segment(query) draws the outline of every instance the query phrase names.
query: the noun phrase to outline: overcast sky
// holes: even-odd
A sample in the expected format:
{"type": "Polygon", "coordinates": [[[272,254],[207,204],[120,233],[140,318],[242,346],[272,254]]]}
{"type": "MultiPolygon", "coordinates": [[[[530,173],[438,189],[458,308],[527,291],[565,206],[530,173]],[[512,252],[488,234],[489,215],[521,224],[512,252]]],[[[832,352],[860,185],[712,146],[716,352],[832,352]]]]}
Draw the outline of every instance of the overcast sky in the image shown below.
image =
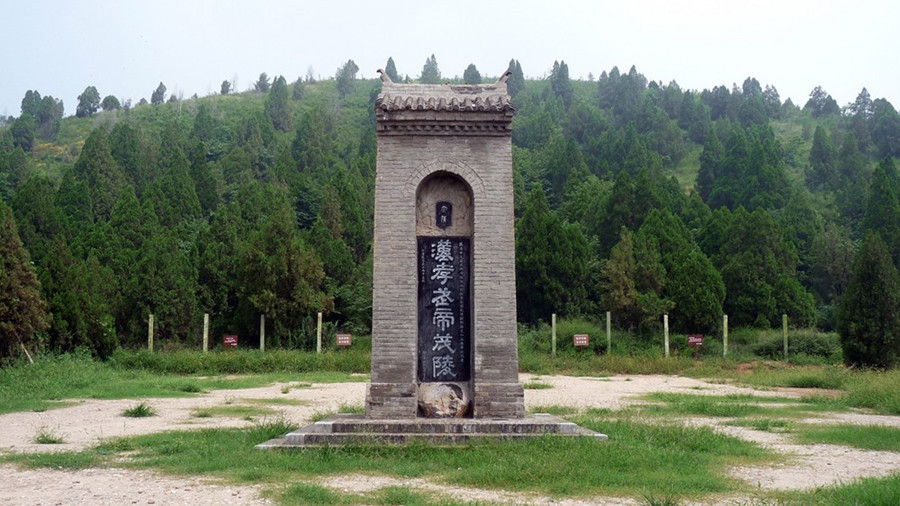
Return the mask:
{"type": "Polygon", "coordinates": [[[101,96],[111,95],[138,103],[163,82],[170,93],[204,96],[218,91],[223,80],[236,80],[238,90],[247,90],[262,72],[294,81],[312,68],[315,75],[328,78],[350,58],[358,64],[361,77],[371,77],[392,56],[401,75],[418,76],[427,57],[434,54],[444,77],[459,76],[470,62],[484,74],[494,76],[505,70],[511,57],[519,60],[527,77],[546,76],[555,60],[566,60],[572,78],[595,76],[615,66],[625,73],[633,65],[650,80],[667,83],[675,79],[683,89],[701,89],[741,82],[750,75],[777,88],[783,100],[789,97],[801,107],[814,87],[820,84],[841,106],[853,101],[864,86],[874,98],[884,97],[900,108],[900,2],[889,0],[636,0],[592,1],[560,0],[424,1],[388,0],[384,1],[160,0],[0,0],[0,114],[19,116],[23,94],[30,89],[64,100],[66,115],[74,114],[78,95],[89,85],[96,86],[101,96]]]}

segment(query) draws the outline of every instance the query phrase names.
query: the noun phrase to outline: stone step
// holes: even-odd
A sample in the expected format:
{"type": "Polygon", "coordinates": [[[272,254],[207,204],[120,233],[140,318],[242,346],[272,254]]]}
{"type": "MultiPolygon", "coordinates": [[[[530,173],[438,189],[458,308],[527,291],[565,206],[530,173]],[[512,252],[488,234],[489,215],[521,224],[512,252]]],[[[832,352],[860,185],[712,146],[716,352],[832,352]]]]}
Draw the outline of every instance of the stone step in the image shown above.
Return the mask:
{"type": "Polygon", "coordinates": [[[581,427],[553,415],[539,414],[520,419],[411,419],[399,420],[367,419],[362,415],[341,414],[333,416],[257,446],[258,449],[291,448],[368,443],[383,444],[400,444],[416,441],[422,441],[437,444],[455,444],[480,438],[512,440],[552,435],[559,436],[585,436],[605,440],[607,436],[581,427]]]}
{"type": "MultiPolygon", "coordinates": [[[[425,442],[439,445],[446,444],[452,444],[476,440],[518,440],[545,436],[545,434],[533,433],[506,434],[502,433],[484,433],[474,434],[452,433],[433,434],[417,433],[384,433],[322,434],[308,433],[285,437],[282,447],[297,447],[356,444],[404,444],[414,442],[425,442]]],[[[556,436],[563,436],[561,433],[556,436]]]]}
{"type": "Polygon", "coordinates": [[[303,430],[322,433],[470,433],[480,434],[487,433],[553,433],[568,434],[577,432],[579,426],[555,416],[547,414],[536,414],[530,417],[519,419],[462,419],[456,418],[436,419],[426,418],[404,419],[368,419],[361,415],[350,415],[344,414],[330,417],[307,427],[303,430]]]}

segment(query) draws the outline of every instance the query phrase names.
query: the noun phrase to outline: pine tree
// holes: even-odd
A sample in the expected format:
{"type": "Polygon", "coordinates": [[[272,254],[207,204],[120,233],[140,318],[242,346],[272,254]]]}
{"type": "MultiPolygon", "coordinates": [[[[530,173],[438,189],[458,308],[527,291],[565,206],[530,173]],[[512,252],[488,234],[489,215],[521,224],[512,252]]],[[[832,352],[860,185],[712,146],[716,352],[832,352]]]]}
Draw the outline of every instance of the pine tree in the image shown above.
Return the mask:
{"type": "Polygon", "coordinates": [[[151,95],[151,102],[150,100],[151,105],[157,105],[162,104],[165,99],[166,90],[166,86],[160,81],[159,85],[151,95]]]}
{"type": "Polygon", "coordinates": [[[853,276],[840,304],[838,319],[838,328],[846,364],[853,365],[891,367],[897,364],[900,359],[900,278],[891,258],[887,246],[877,234],[868,234],[856,261],[853,276]]]}
{"type": "Polygon", "coordinates": [[[18,234],[12,210],[0,199],[0,358],[10,356],[15,348],[29,344],[34,333],[47,328],[46,304],[41,295],[41,288],[30,262],[29,254],[22,244],[18,234]]]}
{"type": "Polygon", "coordinates": [[[820,124],[816,128],[813,139],[813,144],[809,156],[809,170],[806,176],[806,184],[812,190],[834,190],[838,186],[836,161],[837,154],[830,138],[820,124]]]}
{"type": "Polygon", "coordinates": [[[524,76],[521,65],[518,60],[511,59],[507,70],[511,72],[510,76],[507,83],[507,89],[510,96],[514,98],[521,92],[524,87],[524,76]]]}
{"type": "Polygon", "coordinates": [[[578,225],[565,223],[551,210],[541,185],[535,184],[528,195],[523,215],[516,225],[516,253],[517,305],[520,321],[534,322],[547,319],[551,313],[576,314],[586,305],[588,266],[592,255],[587,241],[578,225]]]}
{"type": "Polygon", "coordinates": [[[389,76],[392,81],[396,83],[400,82],[401,80],[396,68],[395,63],[392,57],[389,57],[386,64],[384,69],[385,73],[389,76]]]}
{"type": "Polygon", "coordinates": [[[471,85],[481,84],[482,80],[481,74],[473,63],[470,63],[465,70],[463,74],[464,83],[471,85]]]}
{"type": "Polygon", "coordinates": [[[900,201],[897,196],[898,184],[895,180],[896,176],[893,165],[888,158],[874,170],[870,188],[866,212],[861,225],[863,231],[878,233],[885,242],[889,251],[896,260],[900,259],[900,201]]]}
{"type": "Polygon", "coordinates": [[[441,74],[434,54],[432,54],[430,58],[427,58],[422,70],[420,77],[420,82],[423,84],[441,84],[441,74]]]}
{"type": "Polygon", "coordinates": [[[351,58],[342,66],[337,69],[335,76],[337,90],[342,98],[353,92],[354,86],[359,68],[351,58]]]}
{"type": "Polygon", "coordinates": [[[107,134],[103,129],[97,128],[89,135],[79,157],[74,166],[74,173],[75,177],[85,182],[90,190],[94,218],[108,219],[111,209],[118,197],[119,193],[126,184],[126,179],[110,152],[107,134]]]}

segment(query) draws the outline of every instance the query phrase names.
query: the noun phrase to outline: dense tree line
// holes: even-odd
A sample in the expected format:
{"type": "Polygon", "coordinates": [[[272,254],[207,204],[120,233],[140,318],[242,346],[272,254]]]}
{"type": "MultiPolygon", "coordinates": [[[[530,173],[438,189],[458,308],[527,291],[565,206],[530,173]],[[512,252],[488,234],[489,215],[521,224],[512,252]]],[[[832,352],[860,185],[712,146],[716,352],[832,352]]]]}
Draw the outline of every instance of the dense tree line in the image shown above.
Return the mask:
{"type": "MultiPolygon", "coordinates": [[[[589,81],[571,80],[565,60],[555,61],[546,79],[526,81],[520,62],[512,59],[508,87],[516,108],[513,135],[519,321],[532,324],[553,314],[593,316],[609,309],[620,328],[651,334],[666,312],[675,331],[715,333],[727,313],[733,326],[775,326],[786,313],[794,325],[839,330],[849,362],[893,364],[900,336],[889,313],[898,313],[897,263],[900,259],[900,179],[892,158],[900,155],[900,115],[886,99],[872,99],[866,90],[843,109],[819,86],[802,108],[781,100],[775,87],[749,77],[742,83],[696,91],[649,80],[632,67],[626,74],[614,68],[589,81]]],[[[268,315],[271,345],[310,347],[314,313],[324,311],[338,327],[367,333],[371,314],[371,241],[375,151],[373,103],[380,83],[357,78],[358,66],[350,59],[328,80],[271,78],[263,72],[248,93],[239,94],[226,79],[218,96],[165,103],[166,86],[160,82],[148,104],[131,108],[89,86],[80,97],[75,117],[63,119],[62,102],[30,90],[23,101],[21,115],[0,128],[0,195],[11,210],[3,233],[20,239],[3,258],[16,268],[18,284],[39,294],[16,336],[59,351],[85,346],[103,357],[119,346],[138,346],[145,338],[147,316],[154,313],[161,342],[174,346],[196,342],[203,312],[212,314],[213,335],[229,332],[255,339],[259,314],[268,315]],[[73,162],[38,172],[35,144],[53,145],[61,122],[89,121],[89,115],[105,118],[86,134],[73,162]]],[[[452,79],[444,79],[432,54],[417,75],[422,83],[489,81],[472,63],[452,79]]],[[[407,81],[390,58],[384,70],[395,82],[407,81]]],[[[3,352],[17,345],[5,337],[3,352]]]]}

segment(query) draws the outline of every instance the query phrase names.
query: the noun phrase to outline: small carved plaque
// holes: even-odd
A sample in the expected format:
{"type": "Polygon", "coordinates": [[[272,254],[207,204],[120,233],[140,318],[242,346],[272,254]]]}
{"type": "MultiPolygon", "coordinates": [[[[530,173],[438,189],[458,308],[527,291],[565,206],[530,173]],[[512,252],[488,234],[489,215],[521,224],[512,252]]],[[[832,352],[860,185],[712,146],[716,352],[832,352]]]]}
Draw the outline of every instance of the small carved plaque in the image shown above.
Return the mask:
{"type": "Polygon", "coordinates": [[[451,226],[452,226],[452,203],[445,201],[436,202],[436,226],[443,230],[451,226]]]}

